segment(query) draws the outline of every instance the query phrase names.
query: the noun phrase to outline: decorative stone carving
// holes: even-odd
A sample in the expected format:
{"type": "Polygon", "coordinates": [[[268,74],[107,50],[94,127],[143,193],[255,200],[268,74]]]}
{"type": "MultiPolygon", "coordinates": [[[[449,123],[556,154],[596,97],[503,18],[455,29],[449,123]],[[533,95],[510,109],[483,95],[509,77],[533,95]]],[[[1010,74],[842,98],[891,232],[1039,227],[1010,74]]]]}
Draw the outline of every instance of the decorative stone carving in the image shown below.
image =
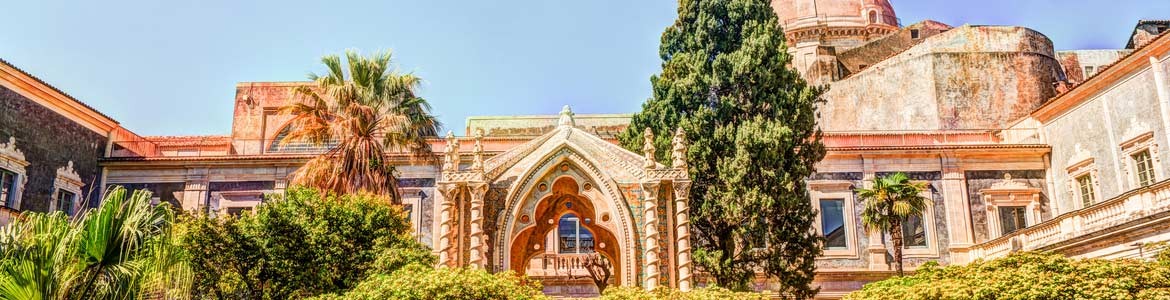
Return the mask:
{"type": "Polygon", "coordinates": [[[652,290],[659,285],[659,246],[658,242],[659,238],[657,213],[659,186],[659,182],[644,182],[641,184],[644,197],[643,202],[643,210],[645,239],[644,240],[644,263],[643,267],[645,276],[645,280],[643,287],[648,290],[652,290]]]}
{"type": "Polygon", "coordinates": [[[1122,135],[1121,141],[1130,141],[1136,139],[1142,135],[1149,133],[1152,133],[1152,129],[1150,125],[1146,122],[1134,116],[1129,121],[1129,125],[1125,132],[1122,135]]]}
{"type": "Polygon", "coordinates": [[[648,126],[644,131],[644,139],[643,152],[645,160],[644,164],[644,168],[648,169],[652,169],[656,168],[655,157],[655,153],[656,149],[654,145],[654,135],[652,130],[648,126]]]}
{"type": "Polygon", "coordinates": [[[443,172],[449,175],[458,171],[459,157],[459,151],[460,145],[458,140],[454,136],[453,131],[448,131],[446,138],[447,144],[446,144],[443,168],[443,172]]]}
{"type": "Polygon", "coordinates": [[[458,185],[449,183],[441,183],[438,190],[442,194],[443,198],[440,203],[439,241],[437,248],[439,255],[438,265],[441,267],[449,267],[456,260],[452,252],[454,245],[453,229],[455,228],[455,209],[454,205],[458,190],[458,185]]]}
{"type": "Polygon", "coordinates": [[[1072,155],[1070,155],[1066,165],[1067,167],[1071,168],[1075,166],[1093,158],[1090,152],[1086,149],[1079,143],[1074,145],[1074,149],[1072,155]]]}
{"type": "Polygon", "coordinates": [[[987,228],[992,238],[1002,236],[999,211],[999,207],[1010,206],[1024,206],[1026,211],[1025,220],[1028,226],[1037,224],[1041,221],[1040,214],[1040,201],[1041,189],[1033,187],[1024,181],[1013,179],[1010,173],[1005,173],[1003,179],[992,184],[990,188],[979,190],[983,197],[988,215],[987,221],[987,228]]]}
{"type": "Polygon", "coordinates": [[[474,156],[471,168],[472,171],[482,174],[484,170],[484,152],[482,142],[484,133],[482,129],[477,129],[475,136],[475,144],[473,150],[473,154],[474,156]]]}
{"type": "Polygon", "coordinates": [[[678,169],[687,169],[687,142],[685,134],[681,127],[677,129],[672,141],[672,167],[678,169]]]}
{"type": "Polygon", "coordinates": [[[676,247],[677,255],[676,259],[678,274],[678,288],[682,291],[689,291],[691,288],[692,266],[689,227],[689,207],[688,205],[691,182],[681,182],[677,181],[673,183],[673,188],[675,203],[675,219],[676,247]]]}
{"type": "Polygon", "coordinates": [[[564,105],[560,114],[558,121],[558,126],[571,126],[569,127],[575,126],[574,114],[571,110],[570,105],[564,105]]]}
{"type": "Polygon", "coordinates": [[[14,190],[10,191],[14,196],[10,199],[0,199],[0,204],[6,205],[14,209],[20,209],[21,205],[21,197],[23,193],[23,188],[27,180],[26,169],[29,164],[25,159],[25,155],[17,147],[15,137],[10,137],[8,143],[0,143],[0,168],[12,172],[16,174],[14,190]],[[11,200],[11,203],[4,203],[5,200],[11,200]]]}
{"type": "Polygon", "coordinates": [[[72,204],[74,207],[65,208],[63,207],[57,207],[56,195],[54,195],[54,201],[49,202],[52,210],[56,210],[75,211],[77,204],[78,197],[82,194],[81,188],[85,185],[82,181],[79,175],[74,169],[74,165],[72,161],[68,161],[67,165],[59,168],[56,171],[56,176],[54,182],[54,194],[58,190],[64,190],[73,193],[74,197],[72,204]]]}
{"type": "Polygon", "coordinates": [[[470,206],[470,218],[469,265],[473,268],[481,268],[486,266],[487,261],[486,257],[488,241],[483,229],[484,217],[483,206],[484,208],[484,198],[488,188],[488,184],[480,182],[481,183],[471,183],[469,187],[471,199],[470,206]]]}

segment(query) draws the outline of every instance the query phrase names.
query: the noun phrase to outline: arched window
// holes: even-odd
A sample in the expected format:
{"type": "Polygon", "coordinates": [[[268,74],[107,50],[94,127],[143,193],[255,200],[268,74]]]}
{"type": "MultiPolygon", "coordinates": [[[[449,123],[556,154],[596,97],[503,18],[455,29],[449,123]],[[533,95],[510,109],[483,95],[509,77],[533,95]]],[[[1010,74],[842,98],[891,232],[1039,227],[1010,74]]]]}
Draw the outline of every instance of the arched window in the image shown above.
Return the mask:
{"type": "MultiPolygon", "coordinates": [[[[590,253],[594,252],[594,236],[589,230],[581,226],[582,220],[576,215],[571,213],[563,216],[558,223],[558,253],[590,253]]],[[[589,219],[585,219],[584,222],[589,222],[589,219]]]]}
{"type": "Polygon", "coordinates": [[[872,9],[869,13],[869,23],[873,24],[878,22],[877,19],[878,16],[877,11],[872,11],[872,9]]]}
{"type": "Polygon", "coordinates": [[[270,143],[268,148],[268,152],[273,153],[319,153],[327,151],[338,145],[338,141],[334,140],[321,145],[316,144],[304,141],[283,141],[287,137],[291,130],[291,126],[286,126],[280,130],[270,143]]]}

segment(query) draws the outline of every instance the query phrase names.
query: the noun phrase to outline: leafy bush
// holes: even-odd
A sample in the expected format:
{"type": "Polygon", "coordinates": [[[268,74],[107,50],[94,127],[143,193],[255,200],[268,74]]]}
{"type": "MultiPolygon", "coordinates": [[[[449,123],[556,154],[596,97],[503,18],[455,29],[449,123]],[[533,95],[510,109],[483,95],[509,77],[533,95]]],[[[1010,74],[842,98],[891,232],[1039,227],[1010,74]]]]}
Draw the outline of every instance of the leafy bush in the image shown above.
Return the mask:
{"type": "Polygon", "coordinates": [[[977,261],[967,265],[941,268],[936,264],[929,263],[920,268],[913,276],[897,277],[868,284],[860,290],[847,295],[845,299],[1083,299],[1170,299],[1170,265],[1166,262],[1145,262],[1137,260],[1071,259],[1057,254],[1035,253],[1017,253],[1004,258],[988,261],[977,261]]]}
{"type": "Polygon", "coordinates": [[[644,288],[623,286],[610,288],[606,290],[600,299],[605,300],[708,300],[737,299],[768,299],[764,294],[749,292],[735,292],[724,288],[714,287],[699,288],[686,292],[682,292],[678,290],[660,287],[648,292],[644,288]]]}
{"type": "Polygon", "coordinates": [[[457,300],[500,299],[520,300],[549,298],[542,294],[539,283],[526,281],[511,271],[492,274],[479,269],[463,269],[441,268],[437,269],[427,266],[413,264],[389,275],[375,275],[357,285],[353,290],[341,295],[329,294],[314,299],[329,300],[397,299],[402,300],[447,299],[457,300]]]}
{"type": "Polygon", "coordinates": [[[411,263],[431,263],[435,258],[410,236],[410,223],[400,208],[390,204],[387,198],[365,195],[344,195],[324,194],[316,190],[297,187],[287,191],[285,197],[271,197],[252,214],[245,214],[237,218],[223,217],[212,219],[205,216],[191,217],[186,224],[188,228],[183,245],[192,254],[191,261],[196,274],[194,292],[198,298],[241,299],[288,299],[349,290],[371,274],[392,271],[411,263]]]}
{"type": "Polygon", "coordinates": [[[60,212],[46,213],[28,212],[0,230],[0,299],[136,299],[154,297],[184,298],[191,276],[184,259],[185,255],[172,234],[173,214],[168,204],[151,206],[149,192],[141,190],[128,195],[128,191],[120,186],[107,191],[100,206],[72,219],[60,212]]]}

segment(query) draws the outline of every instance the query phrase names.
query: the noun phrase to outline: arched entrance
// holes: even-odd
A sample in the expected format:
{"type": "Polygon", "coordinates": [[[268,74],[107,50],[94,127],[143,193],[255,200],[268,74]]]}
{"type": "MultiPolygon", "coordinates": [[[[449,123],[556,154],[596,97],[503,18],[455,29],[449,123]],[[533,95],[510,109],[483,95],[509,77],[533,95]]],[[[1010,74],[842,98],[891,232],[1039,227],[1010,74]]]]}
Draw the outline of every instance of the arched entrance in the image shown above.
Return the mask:
{"type": "MultiPolygon", "coordinates": [[[[551,192],[540,199],[532,215],[533,224],[518,232],[509,247],[510,258],[509,267],[523,275],[529,267],[529,262],[538,255],[546,253],[548,245],[546,237],[552,232],[561,227],[562,221],[576,217],[575,222],[584,230],[573,235],[579,239],[570,242],[580,243],[580,232],[587,232],[591,238],[589,250],[596,252],[611,263],[614,276],[612,281],[621,283],[621,253],[616,236],[609,230],[597,224],[598,219],[597,210],[592,200],[580,193],[580,186],[574,178],[566,176],[555,179],[551,192]]],[[[573,244],[574,249],[586,248],[579,244],[573,244]]]]}

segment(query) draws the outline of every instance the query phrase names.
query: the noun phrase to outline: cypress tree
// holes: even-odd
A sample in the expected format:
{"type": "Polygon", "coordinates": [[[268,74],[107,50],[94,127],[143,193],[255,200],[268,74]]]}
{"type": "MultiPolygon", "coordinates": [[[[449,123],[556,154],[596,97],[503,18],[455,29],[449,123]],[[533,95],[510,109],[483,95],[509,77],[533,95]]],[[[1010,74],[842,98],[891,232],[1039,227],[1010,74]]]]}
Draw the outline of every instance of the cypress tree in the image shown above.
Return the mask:
{"type": "Polygon", "coordinates": [[[781,292],[802,299],[811,297],[817,292],[811,286],[815,268],[815,258],[821,254],[820,238],[813,228],[815,213],[805,186],[805,179],[815,172],[814,165],[826,155],[817,123],[817,106],[824,88],[809,85],[789,67],[790,57],[776,16],[766,0],[680,0],[677,21],[664,31],[661,40],[662,73],[651,77],[653,93],[619,138],[624,148],[641,151],[644,128],[650,128],[655,136],[656,156],[669,166],[672,132],[681,127],[690,141],[687,151],[690,176],[693,182],[690,201],[695,263],[699,270],[711,276],[717,285],[740,290],[746,289],[758,270],[781,283],[781,292]]]}

